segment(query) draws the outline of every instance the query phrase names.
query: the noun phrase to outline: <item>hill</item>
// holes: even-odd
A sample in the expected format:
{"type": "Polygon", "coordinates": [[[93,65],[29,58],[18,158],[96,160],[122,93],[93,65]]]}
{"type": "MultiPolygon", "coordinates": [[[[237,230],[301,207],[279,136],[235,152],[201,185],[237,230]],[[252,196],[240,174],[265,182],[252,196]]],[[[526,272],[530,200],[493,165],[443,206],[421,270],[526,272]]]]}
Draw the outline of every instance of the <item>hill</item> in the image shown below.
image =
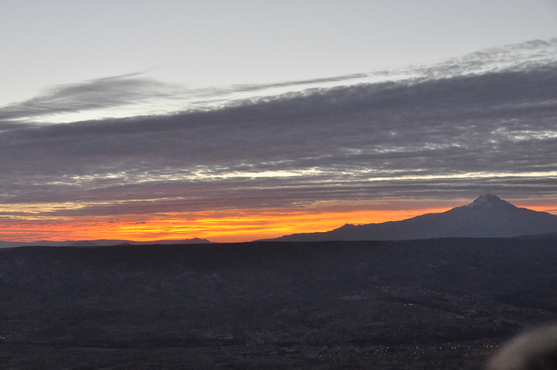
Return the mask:
{"type": "Polygon", "coordinates": [[[69,246],[76,247],[110,246],[123,245],[151,245],[158,244],[162,245],[189,244],[204,244],[211,243],[208,239],[193,238],[192,239],[180,240],[164,240],[142,241],[123,240],[113,239],[82,240],[74,241],[75,240],[63,241],[48,241],[46,240],[30,242],[18,242],[0,241],[0,248],[9,248],[25,246],[40,246],[63,247],[69,246]]]}
{"type": "Polygon", "coordinates": [[[295,243],[263,243],[102,247],[25,247],[0,250],[0,369],[32,370],[46,367],[54,369],[237,369],[408,369],[419,370],[452,369],[467,370],[478,369],[485,358],[500,342],[526,327],[557,320],[557,252],[554,239],[490,238],[451,238],[445,239],[406,241],[370,241],[295,243]]]}
{"type": "Polygon", "coordinates": [[[494,195],[488,194],[479,197],[470,204],[452,209],[442,213],[427,214],[401,221],[388,222],[375,224],[355,225],[347,224],[337,229],[327,232],[293,234],[274,239],[271,241],[322,241],[345,240],[402,240],[459,237],[510,237],[551,233],[557,232],[557,216],[544,212],[540,212],[518,207],[494,195]]]}

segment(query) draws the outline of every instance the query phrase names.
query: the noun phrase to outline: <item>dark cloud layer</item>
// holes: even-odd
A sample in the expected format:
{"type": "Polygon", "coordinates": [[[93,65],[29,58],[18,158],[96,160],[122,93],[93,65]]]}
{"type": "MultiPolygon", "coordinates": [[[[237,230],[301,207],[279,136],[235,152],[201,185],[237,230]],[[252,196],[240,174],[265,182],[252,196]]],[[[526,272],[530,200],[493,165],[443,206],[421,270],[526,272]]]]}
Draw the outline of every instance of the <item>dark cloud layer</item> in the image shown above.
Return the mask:
{"type": "Polygon", "coordinates": [[[122,104],[141,97],[146,92],[169,91],[155,82],[130,77],[94,81],[84,86],[70,86],[0,111],[0,201],[5,204],[27,202],[98,202],[122,201],[117,204],[104,204],[58,214],[109,214],[293,206],[324,200],[371,200],[384,197],[447,198],[465,196],[471,198],[488,190],[507,197],[557,197],[557,164],[554,156],[557,140],[557,63],[553,61],[478,73],[451,74],[455,64],[449,64],[430,76],[388,82],[360,84],[331,88],[316,88],[294,93],[246,101],[219,109],[51,125],[27,123],[14,123],[13,119],[69,109],[88,109],[87,97],[107,91],[112,93],[95,102],[104,106],[122,104]]]}

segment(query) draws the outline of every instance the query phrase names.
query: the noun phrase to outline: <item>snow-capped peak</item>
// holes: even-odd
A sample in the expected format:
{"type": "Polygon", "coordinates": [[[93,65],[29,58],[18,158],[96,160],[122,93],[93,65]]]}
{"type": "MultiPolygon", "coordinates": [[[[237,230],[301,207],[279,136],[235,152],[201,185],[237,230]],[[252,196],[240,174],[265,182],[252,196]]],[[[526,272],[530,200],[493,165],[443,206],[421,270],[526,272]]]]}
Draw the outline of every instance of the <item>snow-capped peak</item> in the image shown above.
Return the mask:
{"type": "Polygon", "coordinates": [[[474,209],[484,209],[505,208],[516,208],[515,206],[508,202],[501,199],[495,195],[491,194],[487,194],[479,197],[466,207],[474,209]]]}

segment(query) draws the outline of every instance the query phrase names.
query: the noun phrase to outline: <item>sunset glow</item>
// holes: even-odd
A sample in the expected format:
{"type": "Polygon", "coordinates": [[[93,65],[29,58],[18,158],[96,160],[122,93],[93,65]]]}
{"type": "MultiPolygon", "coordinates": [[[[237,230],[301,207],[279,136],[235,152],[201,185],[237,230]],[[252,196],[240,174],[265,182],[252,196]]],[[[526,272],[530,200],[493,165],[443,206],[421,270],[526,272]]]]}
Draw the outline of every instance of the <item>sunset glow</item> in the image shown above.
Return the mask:
{"type": "Polygon", "coordinates": [[[290,210],[281,210],[258,212],[242,210],[229,210],[225,212],[205,212],[192,214],[142,215],[123,215],[116,218],[108,217],[69,219],[46,218],[40,219],[16,220],[0,219],[0,226],[2,230],[2,239],[7,241],[62,240],[123,239],[141,241],[168,239],[206,238],[216,242],[241,242],[267,238],[271,238],[293,233],[327,231],[341,226],[346,223],[361,224],[400,220],[418,215],[424,212],[437,212],[447,210],[440,209],[371,211],[324,212],[320,213],[290,210]]]}
{"type": "MultiPolygon", "coordinates": [[[[366,224],[402,220],[428,213],[440,213],[457,206],[465,205],[465,201],[423,202],[409,201],[405,203],[397,202],[388,205],[392,208],[403,207],[399,209],[361,209],[363,205],[343,206],[324,206],[312,209],[275,209],[262,211],[237,209],[218,212],[171,213],[163,214],[129,215],[90,217],[67,217],[39,216],[33,215],[38,206],[20,206],[20,210],[27,210],[30,214],[26,216],[0,218],[0,227],[2,231],[2,241],[30,241],[42,240],[55,241],[108,239],[141,241],[162,240],[179,240],[195,238],[202,238],[217,242],[243,242],[276,237],[296,233],[322,232],[329,231],[347,224],[366,224]],[[432,207],[427,204],[438,205],[432,207]]],[[[517,201],[517,205],[539,211],[549,211],[557,215],[557,203],[517,201]]],[[[47,205],[42,211],[76,206],[62,205],[47,205]]]]}

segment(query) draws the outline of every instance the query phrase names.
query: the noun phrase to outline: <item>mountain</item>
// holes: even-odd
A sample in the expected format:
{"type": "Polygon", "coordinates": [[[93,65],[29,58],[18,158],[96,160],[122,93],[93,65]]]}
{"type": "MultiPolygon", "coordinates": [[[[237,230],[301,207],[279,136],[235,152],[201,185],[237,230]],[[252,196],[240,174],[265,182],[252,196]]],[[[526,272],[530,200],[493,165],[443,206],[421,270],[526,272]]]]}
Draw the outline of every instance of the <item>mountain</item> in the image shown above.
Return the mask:
{"type": "Polygon", "coordinates": [[[48,241],[22,242],[16,242],[0,241],[0,248],[8,248],[24,246],[50,246],[54,247],[69,246],[82,247],[105,246],[128,245],[149,245],[162,244],[166,245],[171,244],[203,244],[212,243],[208,239],[193,238],[192,239],[178,240],[165,240],[143,241],[119,240],[114,240],[102,239],[94,240],[48,241]]]}
{"type": "Polygon", "coordinates": [[[518,207],[492,194],[488,194],[479,197],[470,204],[454,208],[442,213],[427,214],[401,221],[397,221],[374,224],[357,225],[347,224],[337,229],[327,232],[293,234],[274,239],[271,241],[323,241],[346,240],[402,240],[456,237],[509,237],[557,232],[557,216],[544,212],[540,212],[518,207]]]}
{"type": "Polygon", "coordinates": [[[82,241],[77,241],[70,244],[70,246],[85,247],[90,247],[97,246],[97,244],[91,241],[84,240],[82,241]]]}

